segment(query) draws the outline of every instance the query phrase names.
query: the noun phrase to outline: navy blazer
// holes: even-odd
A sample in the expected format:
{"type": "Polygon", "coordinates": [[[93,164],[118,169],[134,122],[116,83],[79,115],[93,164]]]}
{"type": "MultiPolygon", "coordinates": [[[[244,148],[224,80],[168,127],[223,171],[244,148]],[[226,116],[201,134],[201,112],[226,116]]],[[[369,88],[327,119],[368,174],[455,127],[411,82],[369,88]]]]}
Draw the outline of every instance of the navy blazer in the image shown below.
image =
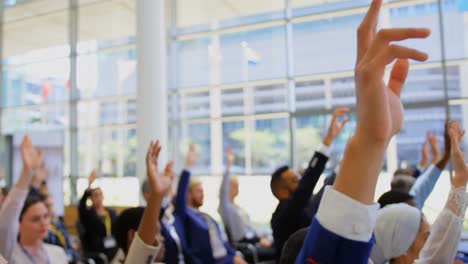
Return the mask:
{"type": "MultiPolygon", "coordinates": [[[[193,262],[195,264],[226,264],[233,263],[233,259],[235,255],[235,251],[226,241],[224,244],[227,251],[227,256],[221,260],[215,260],[212,254],[212,250],[209,232],[209,227],[205,220],[199,214],[187,207],[187,195],[190,178],[190,172],[184,170],[181,175],[178,186],[177,194],[175,202],[175,208],[174,212],[175,220],[174,224],[185,252],[193,262]]],[[[216,224],[217,231],[220,236],[221,232],[218,224],[216,224]]]]}
{"type": "Polygon", "coordinates": [[[328,159],[328,157],[319,152],[315,152],[306,170],[295,191],[290,195],[289,199],[280,201],[280,202],[272,216],[271,225],[273,231],[274,243],[276,251],[276,260],[279,261],[284,244],[292,234],[302,228],[309,226],[311,219],[307,214],[306,209],[317,182],[324,170],[328,159]]]}
{"type": "Polygon", "coordinates": [[[296,259],[295,264],[302,264],[306,263],[315,264],[347,264],[351,263],[356,264],[367,264],[369,259],[372,247],[374,243],[374,238],[367,242],[354,241],[341,237],[334,233],[329,231],[320,225],[320,223],[314,218],[312,222],[299,255],[296,259]]]}

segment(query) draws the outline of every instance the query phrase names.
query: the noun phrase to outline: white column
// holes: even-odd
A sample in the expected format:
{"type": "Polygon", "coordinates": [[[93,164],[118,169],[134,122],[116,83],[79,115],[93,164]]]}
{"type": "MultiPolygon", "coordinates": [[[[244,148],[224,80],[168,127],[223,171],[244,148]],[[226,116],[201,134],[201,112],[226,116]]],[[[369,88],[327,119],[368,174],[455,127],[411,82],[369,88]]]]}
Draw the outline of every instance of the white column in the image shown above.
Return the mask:
{"type": "Polygon", "coordinates": [[[145,0],[138,0],[136,8],[137,30],[137,85],[138,89],[137,96],[137,136],[138,140],[137,149],[137,175],[140,180],[145,178],[146,173],[145,160],[146,153],[149,142],[154,139],[159,139],[163,148],[160,155],[159,163],[162,168],[167,160],[168,136],[167,103],[167,84],[166,67],[167,47],[165,1],[145,0]]]}

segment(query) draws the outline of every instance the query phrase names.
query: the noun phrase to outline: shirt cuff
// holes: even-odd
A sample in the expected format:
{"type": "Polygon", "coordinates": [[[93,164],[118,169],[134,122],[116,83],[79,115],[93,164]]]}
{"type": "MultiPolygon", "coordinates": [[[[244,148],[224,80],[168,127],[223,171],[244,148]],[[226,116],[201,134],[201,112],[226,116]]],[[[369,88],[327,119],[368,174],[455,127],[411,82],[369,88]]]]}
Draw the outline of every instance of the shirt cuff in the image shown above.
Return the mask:
{"type": "Polygon", "coordinates": [[[139,232],[136,232],[130,248],[128,252],[128,256],[126,258],[126,262],[124,263],[152,263],[152,262],[158,253],[160,249],[160,246],[158,246],[148,245],[143,242],[138,233],[139,232]],[[151,262],[148,261],[151,260],[151,262]]]}
{"type": "Polygon", "coordinates": [[[331,146],[327,146],[325,145],[326,144],[320,143],[319,148],[318,146],[317,151],[324,155],[324,156],[329,157],[330,157],[332,150],[331,146]]]}
{"type": "Polygon", "coordinates": [[[367,205],[361,203],[337,191],[330,186],[327,186],[323,195],[322,201],[317,213],[316,217],[318,221],[324,228],[333,233],[344,238],[355,241],[367,242],[371,239],[376,222],[377,212],[379,208],[379,204],[367,205]]]}

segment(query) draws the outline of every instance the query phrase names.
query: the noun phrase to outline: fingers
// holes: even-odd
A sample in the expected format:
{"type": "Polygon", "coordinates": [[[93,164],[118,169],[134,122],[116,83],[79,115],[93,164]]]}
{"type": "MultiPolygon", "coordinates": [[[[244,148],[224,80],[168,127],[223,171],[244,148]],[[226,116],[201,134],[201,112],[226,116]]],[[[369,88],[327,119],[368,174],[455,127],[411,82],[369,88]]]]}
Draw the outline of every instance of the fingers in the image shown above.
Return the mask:
{"type": "Polygon", "coordinates": [[[338,117],[343,116],[345,114],[350,112],[350,109],[349,108],[341,107],[337,107],[334,112],[333,116],[338,117]]]}
{"type": "Polygon", "coordinates": [[[349,117],[345,117],[345,118],[340,122],[339,127],[340,132],[349,120],[349,117]]]}
{"type": "Polygon", "coordinates": [[[378,22],[378,18],[380,10],[382,4],[382,0],[373,0],[363,20],[358,29],[358,47],[357,62],[359,62],[364,56],[371,43],[374,38],[378,22]]]}
{"type": "Polygon", "coordinates": [[[375,58],[371,62],[371,67],[379,71],[383,72],[386,66],[392,62],[396,59],[406,59],[404,60],[411,59],[417,61],[425,61],[428,57],[427,53],[422,52],[415,49],[405,47],[399,45],[394,44],[384,47],[380,47],[380,53],[376,56],[369,55],[375,58]]]}
{"type": "Polygon", "coordinates": [[[409,63],[407,59],[398,59],[394,65],[391,72],[390,79],[388,85],[389,89],[395,93],[398,97],[400,97],[401,91],[406,80],[408,74],[409,68],[409,63]]]}

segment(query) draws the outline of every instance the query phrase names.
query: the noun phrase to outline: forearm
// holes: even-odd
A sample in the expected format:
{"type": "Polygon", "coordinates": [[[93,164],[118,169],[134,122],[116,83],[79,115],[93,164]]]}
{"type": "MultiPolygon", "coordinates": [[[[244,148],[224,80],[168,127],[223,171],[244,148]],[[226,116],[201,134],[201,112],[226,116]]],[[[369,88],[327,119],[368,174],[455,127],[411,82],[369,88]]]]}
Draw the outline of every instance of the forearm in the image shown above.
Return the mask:
{"type": "Polygon", "coordinates": [[[0,211],[0,232],[1,236],[0,243],[0,255],[3,255],[6,259],[10,260],[18,234],[19,225],[18,221],[21,210],[28,193],[28,188],[24,189],[18,188],[18,183],[10,192],[6,199],[2,208],[0,211]]]}
{"type": "Polygon", "coordinates": [[[373,204],[377,180],[380,173],[385,154],[385,150],[387,145],[385,141],[372,141],[366,140],[366,137],[361,137],[356,134],[348,141],[341,165],[339,174],[335,182],[334,188],[338,191],[353,199],[365,204],[373,204]]]}
{"type": "Polygon", "coordinates": [[[179,180],[174,209],[174,213],[180,216],[182,216],[185,212],[187,208],[187,197],[188,187],[190,179],[190,173],[188,170],[184,169],[181,175],[179,180]]]}
{"type": "Polygon", "coordinates": [[[223,175],[221,184],[220,188],[220,192],[219,196],[220,200],[220,206],[221,208],[226,207],[226,205],[229,201],[229,196],[228,198],[229,190],[229,177],[230,171],[228,166],[226,169],[226,170],[223,175]]]}
{"type": "Polygon", "coordinates": [[[444,153],[444,154],[441,159],[438,160],[435,164],[435,165],[439,170],[443,171],[445,168],[445,167],[448,163],[450,159],[450,153],[444,153]]]}
{"type": "Polygon", "coordinates": [[[138,233],[143,242],[147,245],[153,246],[157,242],[155,238],[156,234],[160,232],[159,223],[159,217],[161,209],[161,205],[163,197],[159,195],[152,194],[145,209],[138,229],[138,233]]]}

